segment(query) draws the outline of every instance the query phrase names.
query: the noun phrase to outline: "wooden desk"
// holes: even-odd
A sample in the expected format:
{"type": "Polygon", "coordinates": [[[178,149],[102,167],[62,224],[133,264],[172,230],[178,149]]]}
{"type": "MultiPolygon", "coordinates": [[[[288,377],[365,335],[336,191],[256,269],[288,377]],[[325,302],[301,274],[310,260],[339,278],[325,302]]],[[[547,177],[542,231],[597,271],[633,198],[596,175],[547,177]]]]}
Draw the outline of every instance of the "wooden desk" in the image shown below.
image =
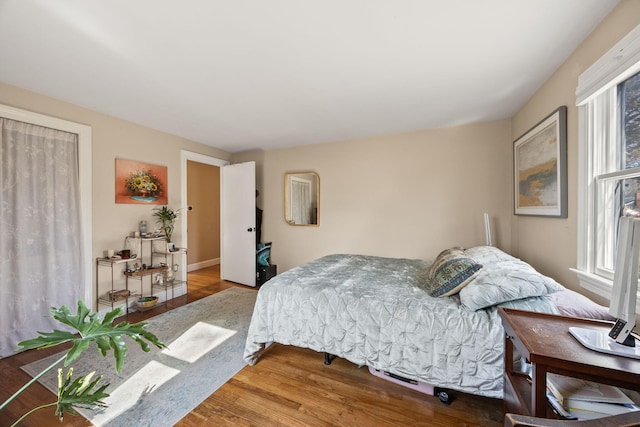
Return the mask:
{"type": "Polygon", "coordinates": [[[547,404],[546,397],[546,373],[550,372],[633,390],[640,391],[640,360],[599,353],[586,348],[569,333],[569,327],[578,326],[608,332],[613,324],[609,322],[574,318],[505,308],[498,308],[505,331],[505,359],[504,398],[505,412],[541,417],[554,417],[553,412],[547,404]],[[514,369],[514,347],[531,365],[530,375],[514,369]]]}

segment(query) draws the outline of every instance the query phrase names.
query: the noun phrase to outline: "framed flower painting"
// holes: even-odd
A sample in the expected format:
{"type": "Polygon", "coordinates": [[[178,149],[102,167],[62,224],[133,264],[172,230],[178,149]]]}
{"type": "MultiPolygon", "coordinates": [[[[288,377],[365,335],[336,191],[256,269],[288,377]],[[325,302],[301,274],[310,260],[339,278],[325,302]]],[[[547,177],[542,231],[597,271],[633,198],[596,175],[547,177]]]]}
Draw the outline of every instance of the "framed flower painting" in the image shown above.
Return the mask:
{"type": "Polygon", "coordinates": [[[167,167],[129,160],[121,159],[116,159],[115,164],[115,202],[129,204],[155,204],[166,205],[168,200],[167,175],[167,167]]]}

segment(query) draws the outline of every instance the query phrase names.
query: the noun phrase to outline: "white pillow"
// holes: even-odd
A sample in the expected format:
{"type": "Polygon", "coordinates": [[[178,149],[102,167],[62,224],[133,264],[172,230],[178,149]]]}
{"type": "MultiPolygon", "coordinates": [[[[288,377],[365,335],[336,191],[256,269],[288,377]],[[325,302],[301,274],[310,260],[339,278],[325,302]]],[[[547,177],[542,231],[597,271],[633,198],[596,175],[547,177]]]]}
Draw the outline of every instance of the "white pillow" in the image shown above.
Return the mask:
{"type": "Polygon", "coordinates": [[[473,280],[459,292],[461,303],[473,311],[507,302],[532,297],[541,296],[566,289],[552,279],[539,273],[527,263],[511,256],[494,247],[474,247],[465,251],[466,255],[483,265],[483,268],[473,280]]]}
{"type": "Polygon", "coordinates": [[[611,321],[616,320],[609,312],[607,307],[598,304],[583,295],[569,289],[544,296],[555,305],[561,315],[572,317],[577,317],[590,319],[609,320],[611,321]]]}

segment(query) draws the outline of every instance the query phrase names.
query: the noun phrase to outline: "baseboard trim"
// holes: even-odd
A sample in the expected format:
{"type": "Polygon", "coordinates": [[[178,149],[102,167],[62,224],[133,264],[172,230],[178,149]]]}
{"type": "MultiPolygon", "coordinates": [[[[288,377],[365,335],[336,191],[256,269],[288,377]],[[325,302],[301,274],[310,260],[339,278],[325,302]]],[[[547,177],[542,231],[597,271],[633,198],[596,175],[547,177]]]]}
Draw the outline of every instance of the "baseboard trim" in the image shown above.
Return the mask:
{"type": "Polygon", "coordinates": [[[220,263],[220,258],[214,258],[216,259],[212,259],[191,264],[190,263],[187,267],[187,272],[189,272],[212,266],[219,265],[220,263]]]}

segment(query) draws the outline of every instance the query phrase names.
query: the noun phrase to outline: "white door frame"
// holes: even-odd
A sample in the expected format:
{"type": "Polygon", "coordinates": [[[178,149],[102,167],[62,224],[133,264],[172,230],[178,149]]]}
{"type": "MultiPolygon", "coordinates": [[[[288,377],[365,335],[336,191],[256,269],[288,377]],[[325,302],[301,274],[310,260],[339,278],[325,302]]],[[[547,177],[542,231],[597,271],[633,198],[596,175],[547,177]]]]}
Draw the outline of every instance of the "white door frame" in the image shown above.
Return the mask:
{"type": "MultiPolygon", "coordinates": [[[[187,160],[219,167],[225,166],[230,164],[229,161],[185,150],[181,150],[181,194],[180,205],[182,209],[187,209],[187,160]]],[[[187,220],[186,215],[181,215],[179,218],[179,228],[185,247],[187,243],[187,220]]],[[[181,270],[181,276],[180,280],[186,281],[187,273],[186,259],[185,261],[185,266],[181,270]]]]}

